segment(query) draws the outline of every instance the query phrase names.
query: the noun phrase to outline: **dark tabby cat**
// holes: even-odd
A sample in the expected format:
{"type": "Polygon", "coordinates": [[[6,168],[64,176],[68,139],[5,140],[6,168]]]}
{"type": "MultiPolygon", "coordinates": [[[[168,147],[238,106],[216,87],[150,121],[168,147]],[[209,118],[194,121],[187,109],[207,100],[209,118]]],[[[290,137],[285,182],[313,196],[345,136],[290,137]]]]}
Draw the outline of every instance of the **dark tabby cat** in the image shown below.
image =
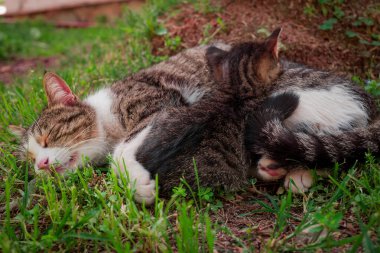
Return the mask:
{"type": "MultiPolygon", "coordinates": [[[[240,91],[234,92],[241,96],[233,101],[240,103],[240,110],[236,105],[231,105],[234,111],[233,115],[237,115],[244,120],[244,115],[249,114],[246,130],[245,144],[250,158],[251,174],[265,180],[277,180],[285,177],[285,185],[288,189],[290,178],[295,182],[295,186],[290,186],[293,191],[306,191],[312,184],[312,175],[310,171],[302,168],[317,162],[319,166],[329,165],[333,162],[345,159],[356,159],[363,155],[364,151],[378,152],[379,135],[380,131],[378,121],[368,126],[377,113],[373,98],[347,79],[328,72],[316,70],[294,63],[286,61],[281,61],[282,74],[269,87],[274,89],[272,94],[257,112],[246,112],[255,108],[258,98],[265,94],[250,94],[249,84],[255,83],[259,87],[260,82],[246,77],[254,67],[244,62],[245,54],[235,53],[239,50],[245,51],[243,44],[228,52],[217,48],[210,47],[206,54],[215,79],[224,86],[239,87],[240,91]],[[257,99],[250,100],[250,96],[257,99]]],[[[179,163],[174,159],[164,162],[167,157],[161,155],[167,153],[165,142],[150,148],[140,150],[140,157],[148,162],[144,166],[153,168],[152,172],[158,172],[162,166],[165,173],[168,167],[176,167],[179,163]]],[[[275,79],[279,69],[272,67],[273,72],[266,70],[269,78],[275,79]]],[[[185,149],[184,154],[192,154],[189,150],[177,143],[174,148],[169,148],[172,152],[179,147],[185,149]]],[[[202,136],[193,129],[191,147],[195,146],[195,136],[202,136]]],[[[231,173],[230,177],[236,180],[235,174],[231,173]]],[[[240,150],[239,154],[243,155],[245,150],[240,150]]],[[[204,131],[204,126],[197,126],[204,131]]],[[[217,137],[220,141],[222,134],[217,137]]],[[[190,177],[194,178],[190,171],[190,177]]],[[[220,115],[215,117],[224,118],[220,115]]],[[[195,127],[196,123],[190,126],[195,127]]],[[[205,132],[206,136],[211,135],[205,132]]]]}
{"type": "MultiPolygon", "coordinates": [[[[137,159],[152,175],[159,174],[160,190],[164,193],[168,193],[172,187],[178,185],[182,176],[192,187],[196,187],[195,175],[193,159],[199,169],[198,178],[202,186],[216,187],[221,186],[230,190],[235,190],[242,187],[246,182],[249,165],[245,152],[244,139],[245,115],[249,108],[254,108],[258,100],[262,100],[273,88],[270,84],[280,73],[277,51],[277,39],[281,29],[277,29],[264,43],[244,43],[233,46],[228,52],[216,47],[212,46],[207,49],[206,56],[209,68],[220,89],[218,93],[214,91],[214,97],[206,97],[194,104],[179,115],[173,108],[172,117],[162,117],[157,125],[152,127],[161,131],[151,131],[146,140],[136,154],[137,159]],[[190,130],[185,135],[183,129],[186,125],[190,130]]],[[[282,101],[287,99],[286,95],[277,98],[282,101]]]]}
{"type": "Polygon", "coordinates": [[[302,168],[306,165],[322,167],[331,166],[335,162],[349,161],[363,157],[366,151],[379,152],[380,142],[380,121],[376,119],[377,109],[373,98],[347,79],[325,71],[316,70],[305,66],[283,61],[284,72],[272,85],[277,88],[272,96],[285,91],[291,91],[299,97],[299,104],[296,110],[287,118],[283,115],[278,119],[278,113],[269,113],[265,106],[249,117],[247,124],[246,145],[252,157],[261,155],[254,174],[266,180],[276,180],[286,176],[285,186],[289,188],[289,179],[294,180],[295,186],[291,186],[292,190],[306,191],[312,185],[312,173],[308,170],[302,168]]]}
{"type": "Polygon", "coordinates": [[[104,162],[107,154],[113,151],[113,160],[112,169],[118,174],[124,174],[127,170],[130,179],[135,185],[135,199],[140,202],[153,203],[155,192],[154,174],[159,173],[162,189],[178,183],[181,174],[194,185],[192,156],[197,160],[201,183],[207,186],[223,186],[229,189],[236,189],[244,183],[248,166],[245,155],[243,135],[244,124],[241,114],[245,99],[264,96],[279,71],[277,56],[277,40],[280,30],[276,30],[264,43],[249,43],[236,46],[227,54],[222,57],[213,55],[223,49],[229,50],[229,46],[219,44],[189,49],[163,62],[141,71],[121,81],[114,83],[111,87],[102,89],[82,101],[72,93],[66,82],[53,73],[47,73],[44,77],[44,86],[48,100],[48,104],[34,124],[27,129],[13,128],[14,132],[22,136],[22,146],[27,156],[34,160],[35,172],[50,172],[53,166],[58,173],[73,170],[82,165],[82,158],[86,157],[95,164],[104,162]],[[231,64],[237,73],[227,72],[238,81],[233,83],[237,87],[214,81],[213,75],[219,78],[221,73],[225,73],[225,64],[231,64]],[[170,153],[161,152],[163,158],[176,156],[171,161],[160,164],[160,157],[155,161],[154,151],[157,146],[172,146],[180,148],[170,153]],[[202,135],[193,139],[196,147],[180,145],[183,141],[192,137],[192,129],[190,125],[203,126],[202,135]],[[209,64],[215,66],[211,76],[205,56],[208,49],[209,64]]]}

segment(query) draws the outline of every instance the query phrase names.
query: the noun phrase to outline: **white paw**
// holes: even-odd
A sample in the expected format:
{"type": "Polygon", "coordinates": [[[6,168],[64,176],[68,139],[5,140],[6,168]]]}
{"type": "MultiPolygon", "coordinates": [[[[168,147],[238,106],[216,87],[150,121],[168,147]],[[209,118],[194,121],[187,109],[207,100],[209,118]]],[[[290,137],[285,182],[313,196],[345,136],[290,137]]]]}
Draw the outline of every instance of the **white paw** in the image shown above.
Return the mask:
{"type": "Polygon", "coordinates": [[[311,170],[301,169],[296,169],[298,170],[293,170],[288,173],[285,178],[284,185],[286,189],[290,189],[292,192],[297,193],[302,193],[307,192],[310,187],[312,186],[313,182],[313,176],[311,172],[311,170]],[[289,182],[291,178],[293,182],[289,182]]]}
{"type": "Polygon", "coordinates": [[[127,175],[129,176],[129,183],[131,187],[135,186],[136,191],[134,197],[137,202],[142,203],[149,205],[153,203],[155,198],[155,181],[150,179],[150,172],[143,167],[136,159],[135,153],[138,148],[142,143],[144,139],[150,128],[148,127],[141,131],[135,138],[128,142],[123,142],[116,146],[113,155],[113,162],[111,166],[112,170],[120,177],[127,175]]]}
{"type": "Polygon", "coordinates": [[[155,193],[156,195],[155,189],[156,183],[155,185],[155,180],[150,180],[149,184],[136,184],[135,189],[136,187],[136,189],[134,197],[137,202],[141,203],[145,203],[146,206],[153,204],[155,199],[155,193]]]}
{"type": "Polygon", "coordinates": [[[136,159],[134,153],[130,149],[127,143],[122,143],[117,146],[114,152],[113,157],[113,162],[111,166],[112,169],[118,176],[127,174],[128,173],[131,184],[132,183],[136,182],[136,184],[147,185],[150,181],[150,174],[136,159]]]}

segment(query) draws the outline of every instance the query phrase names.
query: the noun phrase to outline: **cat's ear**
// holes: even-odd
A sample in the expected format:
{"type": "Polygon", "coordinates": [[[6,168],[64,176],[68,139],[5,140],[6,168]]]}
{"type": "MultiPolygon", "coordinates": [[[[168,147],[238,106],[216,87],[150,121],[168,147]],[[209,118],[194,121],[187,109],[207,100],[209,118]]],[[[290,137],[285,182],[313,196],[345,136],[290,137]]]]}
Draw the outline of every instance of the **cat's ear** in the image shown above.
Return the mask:
{"type": "Polygon", "coordinates": [[[282,28],[277,28],[264,42],[262,45],[264,47],[263,54],[260,55],[259,58],[256,58],[256,67],[254,71],[256,72],[261,81],[267,84],[271,83],[275,79],[279,76],[281,69],[279,61],[278,51],[279,43],[279,38],[282,28]]]}
{"type": "Polygon", "coordinates": [[[9,125],[8,127],[11,133],[17,137],[20,138],[25,134],[26,130],[26,129],[20,126],[13,125],[9,125]]]}
{"type": "Polygon", "coordinates": [[[57,104],[72,105],[76,103],[79,99],[73,94],[69,87],[64,80],[57,75],[51,72],[47,72],[44,76],[43,81],[44,88],[48,99],[48,106],[51,106],[57,104]]]}
{"type": "Polygon", "coordinates": [[[219,82],[222,81],[227,73],[225,73],[227,69],[228,69],[226,65],[228,63],[223,61],[228,52],[213,46],[212,46],[207,49],[206,54],[207,63],[212,74],[214,79],[219,82]]]}
{"type": "Polygon", "coordinates": [[[279,48],[279,40],[282,29],[280,26],[279,28],[275,29],[272,33],[265,41],[265,47],[267,51],[268,52],[273,56],[275,60],[278,60],[279,48]]]}

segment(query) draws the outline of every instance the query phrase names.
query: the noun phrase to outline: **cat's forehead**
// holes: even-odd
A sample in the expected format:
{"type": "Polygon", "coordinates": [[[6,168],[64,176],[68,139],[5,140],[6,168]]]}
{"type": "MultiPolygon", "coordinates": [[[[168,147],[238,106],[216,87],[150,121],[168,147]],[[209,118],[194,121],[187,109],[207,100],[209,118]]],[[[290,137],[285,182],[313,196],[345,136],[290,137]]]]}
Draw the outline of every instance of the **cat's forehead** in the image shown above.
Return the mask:
{"type": "Polygon", "coordinates": [[[68,141],[73,142],[80,141],[91,138],[95,133],[97,128],[96,125],[96,117],[95,113],[92,109],[85,105],[66,106],[62,105],[56,105],[45,109],[44,109],[38,118],[28,130],[27,141],[29,141],[32,136],[34,140],[41,145],[52,145],[56,146],[65,145],[68,141]]]}
{"type": "Polygon", "coordinates": [[[78,120],[85,121],[91,121],[91,119],[94,115],[93,111],[87,106],[79,104],[72,106],[67,106],[58,104],[58,105],[53,106],[45,108],[41,113],[38,118],[33,125],[33,131],[36,128],[49,128],[57,124],[76,123],[74,122],[78,120]]]}

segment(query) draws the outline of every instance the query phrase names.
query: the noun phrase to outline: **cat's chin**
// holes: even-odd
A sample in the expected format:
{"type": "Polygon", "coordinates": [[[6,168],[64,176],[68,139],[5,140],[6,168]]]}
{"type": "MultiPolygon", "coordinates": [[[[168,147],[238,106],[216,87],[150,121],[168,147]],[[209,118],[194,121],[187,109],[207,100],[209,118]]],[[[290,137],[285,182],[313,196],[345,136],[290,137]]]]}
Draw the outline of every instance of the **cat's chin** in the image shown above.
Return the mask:
{"type": "Polygon", "coordinates": [[[65,174],[69,172],[72,172],[76,170],[78,166],[77,163],[79,157],[79,153],[78,152],[74,152],[70,157],[69,161],[67,162],[63,165],[59,165],[55,166],[55,171],[60,174],[65,174]]]}
{"type": "Polygon", "coordinates": [[[36,173],[39,174],[52,174],[54,171],[59,174],[67,174],[68,172],[72,172],[76,170],[78,167],[78,162],[79,154],[77,151],[70,156],[69,161],[65,162],[67,163],[61,164],[57,163],[53,165],[48,169],[36,169],[36,173]]]}

